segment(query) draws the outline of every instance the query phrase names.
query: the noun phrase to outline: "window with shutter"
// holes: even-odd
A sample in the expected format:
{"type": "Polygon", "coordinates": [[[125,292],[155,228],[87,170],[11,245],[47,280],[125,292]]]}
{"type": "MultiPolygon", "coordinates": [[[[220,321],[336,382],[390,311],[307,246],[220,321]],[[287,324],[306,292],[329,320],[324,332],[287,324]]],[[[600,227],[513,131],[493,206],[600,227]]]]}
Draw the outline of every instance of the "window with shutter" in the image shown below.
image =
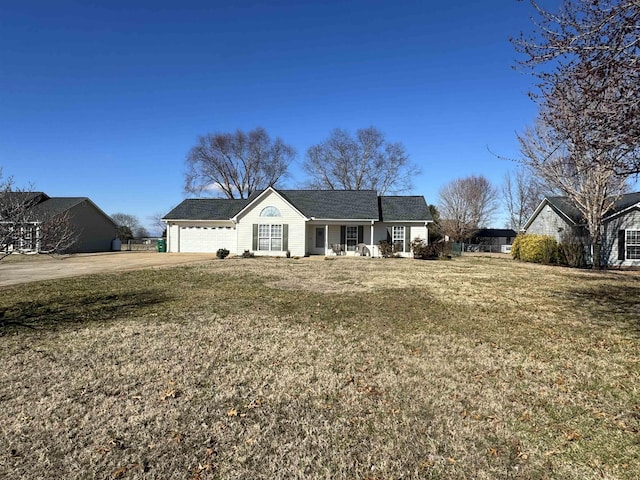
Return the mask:
{"type": "Polygon", "coordinates": [[[283,238],[284,229],[282,224],[259,224],[257,227],[257,250],[262,251],[284,251],[283,238]]]}
{"type": "Polygon", "coordinates": [[[626,254],[626,260],[640,260],[640,230],[626,230],[625,240],[626,254]]]}
{"type": "Polygon", "coordinates": [[[405,226],[392,226],[392,240],[394,247],[396,251],[400,252],[404,251],[405,235],[405,226]]]}

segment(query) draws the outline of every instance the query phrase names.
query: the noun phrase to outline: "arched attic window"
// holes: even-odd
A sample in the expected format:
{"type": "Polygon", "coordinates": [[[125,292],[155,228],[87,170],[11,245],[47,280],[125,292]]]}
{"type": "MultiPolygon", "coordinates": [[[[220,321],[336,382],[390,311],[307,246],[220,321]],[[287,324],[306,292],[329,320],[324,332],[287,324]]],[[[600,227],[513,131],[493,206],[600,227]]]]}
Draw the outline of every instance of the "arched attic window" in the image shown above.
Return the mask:
{"type": "Polygon", "coordinates": [[[260,217],[280,217],[281,215],[279,209],[273,206],[266,206],[260,213],[260,217]]]}

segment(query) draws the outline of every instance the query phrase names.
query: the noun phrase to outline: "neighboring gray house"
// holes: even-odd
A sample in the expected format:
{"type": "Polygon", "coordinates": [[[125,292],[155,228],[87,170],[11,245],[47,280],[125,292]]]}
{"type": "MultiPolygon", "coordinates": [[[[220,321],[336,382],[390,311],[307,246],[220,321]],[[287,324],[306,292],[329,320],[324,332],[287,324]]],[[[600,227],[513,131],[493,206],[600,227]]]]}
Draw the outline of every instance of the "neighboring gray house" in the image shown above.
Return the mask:
{"type": "MultiPolygon", "coordinates": [[[[623,195],[605,215],[602,234],[602,253],[604,263],[610,266],[640,266],[640,192],[623,195]]],[[[585,219],[574,205],[565,197],[550,197],[544,199],[537,208],[525,225],[523,230],[528,233],[554,236],[558,242],[562,242],[569,235],[575,236],[586,245],[590,243],[585,219]]]]}
{"type": "Polygon", "coordinates": [[[42,226],[40,219],[50,219],[63,214],[71,225],[74,233],[75,241],[68,251],[72,253],[80,253],[110,251],[116,234],[117,226],[110,217],[106,214],[87,197],[50,197],[42,192],[10,192],[3,195],[12,195],[12,201],[24,202],[28,209],[28,217],[33,220],[10,227],[18,229],[20,233],[15,235],[15,242],[10,245],[3,245],[2,250],[9,251],[34,252],[40,251],[40,230],[42,226]]]}
{"type": "Polygon", "coordinates": [[[248,199],[186,199],[163,218],[167,225],[167,252],[215,252],[222,247],[234,254],[241,254],[246,250],[259,255],[283,256],[288,252],[294,256],[368,253],[377,257],[379,241],[384,240],[396,243],[404,256],[410,255],[410,242],[416,238],[428,240],[428,226],[433,220],[423,196],[378,196],[374,190],[280,190],[270,187],[263,191],[256,192],[248,199]]]}

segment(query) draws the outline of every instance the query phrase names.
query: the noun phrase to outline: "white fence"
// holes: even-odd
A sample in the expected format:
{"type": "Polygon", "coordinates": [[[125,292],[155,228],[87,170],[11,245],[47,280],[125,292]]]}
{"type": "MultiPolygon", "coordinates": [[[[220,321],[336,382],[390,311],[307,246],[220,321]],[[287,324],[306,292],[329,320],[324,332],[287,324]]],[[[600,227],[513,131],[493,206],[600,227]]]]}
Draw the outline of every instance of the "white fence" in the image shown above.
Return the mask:
{"type": "Polygon", "coordinates": [[[495,245],[473,244],[468,244],[464,243],[463,246],[463,252],[474,253],[498,253],[509,254],[511,251],[511,245],[495,245]]]}

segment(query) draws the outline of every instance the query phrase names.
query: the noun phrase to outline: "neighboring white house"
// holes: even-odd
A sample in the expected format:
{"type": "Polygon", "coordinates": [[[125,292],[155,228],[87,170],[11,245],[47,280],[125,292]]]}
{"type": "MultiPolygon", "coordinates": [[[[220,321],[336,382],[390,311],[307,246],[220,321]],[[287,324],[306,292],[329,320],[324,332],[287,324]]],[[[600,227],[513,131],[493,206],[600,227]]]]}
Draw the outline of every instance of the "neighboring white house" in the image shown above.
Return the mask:
{"type": "Polygon", "coordinates": [[[374,190],[280,190],[270,187],[263,191],[257,192],[248,199],[186,199],[163,218],[167,225],[167,252],[215,252],[222,247],[237,255],[249,250],[257,255],[284,256],[288,252],[293,256],[343,254],[349,255],[364,254],[379,255],[378,244],[384,240],[395,243],[404,256],[410,255],[410,242],[416,238],[428,240],[428,226],[433,220],[423,196],[378,196],[374,190]]]}
{"type": "MultiPolygon", "coordinates": [[[[604,263],[610,266],[640,266],[640,192],[622,195],[614,204],[613,208],[608,211],[604,217],[602,235],[602,254],[604,263]]],[[[549,197],[542,201],[523,228],[526,233],[540,234],[553,236],[559,243],[569,235],[575,236],[586,244],[590,243],[585,219],[576,207],[565,197],[549,197]]]]}

